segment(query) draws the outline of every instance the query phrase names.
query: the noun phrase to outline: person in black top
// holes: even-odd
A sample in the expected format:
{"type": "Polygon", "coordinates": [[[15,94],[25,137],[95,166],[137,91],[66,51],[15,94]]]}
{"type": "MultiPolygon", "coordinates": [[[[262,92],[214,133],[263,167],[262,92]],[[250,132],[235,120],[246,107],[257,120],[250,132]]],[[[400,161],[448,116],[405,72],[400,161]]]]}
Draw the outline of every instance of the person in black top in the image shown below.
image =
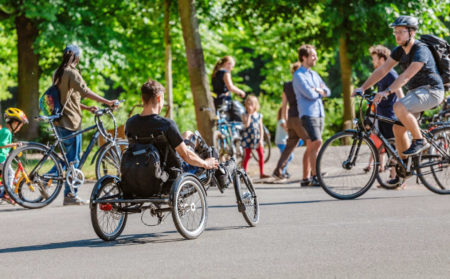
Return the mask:
{"type": "Polygon", "coordinates": [[[246,96],[245,92],[234,85],[231,78],[231,72],[235,65],[234,59],[230,56],[226,56],[216,62],[212,75],[212,81],[213,91],[216,95],[214,102],[216,110],[222,105],[224,101],[232,101],[231,92],[238,94],[243,98],[246,96]]]}
{"type": "MultiPolygon", "coordinates": [[[[288,137],[285,148],[281,155],[276,168],[275,169],[272,176],[278,179],[284,179],[282,171],[288,162],[292,152],[298,145],[300,138],[306,143],[307,139],[307,134],[303,127],[299,116],[297,99],[293,88],[292,81],[284,83],[282,98],[282,118],[286,115],[287,104],[289,104],[288,116],[287,123],[281,125],[288,133],[288,137]]],[[[311,166],[309,158],[309,149],[307,148],[304,154],[303,161],[303,181],[301,182],[301,186],[306,186],[310,184],[310,178],[311,166]]],[[[292,65],[291,73],[294,74],[301,66],[301,62],[297,62],[292,65]]]]}
{"type": "Polygon", "coordinates": [[[218,166],[218,161],[214,158],[210,158],[203,160],[187,147],[184,141],[193,133],[188,131],[183,134],[184,138],[180,133],[176,123],[173,120],[158,116],[164,104],[164,96],[165,88],[158,82],[149,79],[141,88],[141,98],[144,104],[144,108],[141,114],[137,114],[128,119],[125,126],[125,134],[130,137],[149,137],[150,133],[155,136],[159,135],[162,131],[166,137],[171,147],[174,148],[180,158],[179,159],[184,171],[193,173],[198,169],[195,167],[201,167],[207,169],[216,169],[218,166]]]}
{"type": "MultiPolygon", "coordinates": [[[[379,93],[374,97],[374,104],[381,102],[383,97],[398,93],[398,91],[402,86],[406,85],[409,90],[406,96],[394,104],[394,113],[404,126],[394,125],[393,130],[396,141],[396,145],[399,155],[404,159],[408,156],[418,155],[417,154],[429,147],[428,141],[424,140],[421,134],[417,119],[421,112],[428,110],[439,105],[442,101],[444,97],[444,87],[433,56],[427,45],[419,41],[415,40],[415,35],[418,28],[418,20],[410,16],[400,16],[389,26],[394,29],[394,33],[398,46],[394,48],[390,56],[386,62],[372,73],[372,74],[360,88],[355,89],[352,96],[356,96],[356,91],[363,91],[369,88],[379,81],[395,66],[399,63],[403,72],[390,87],[379,93]],[[408,130],[413,136],[412,144],[410,144],[407,132],[408,130]]],[[[393,187],[400,185],[400,180],[398,176],[387,183],[393,187]]]]}

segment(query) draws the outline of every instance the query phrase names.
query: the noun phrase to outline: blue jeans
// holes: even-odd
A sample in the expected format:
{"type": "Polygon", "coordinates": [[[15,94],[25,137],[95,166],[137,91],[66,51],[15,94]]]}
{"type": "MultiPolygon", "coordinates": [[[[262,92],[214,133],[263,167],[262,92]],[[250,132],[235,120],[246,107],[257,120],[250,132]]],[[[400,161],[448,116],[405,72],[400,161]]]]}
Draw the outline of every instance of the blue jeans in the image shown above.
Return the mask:
{"type": "MultiPolygon", "coordinates": [[[[289,164],[294,157],[294,153],[291,153],[291,154],[288,161],[282,171],[282,174],[285,174],[287,170],[287,168],[289,164]]],[[[280,153],[282,153],[286,147],[286,144],[277,144],[277,146],[280,150],[280,153]]],[[[300,147],[300,144],[299,145],[300,147]]]]}
{"type": "MultiPolygon", "coordinates": [[[[63,145],[66,152],[66,156],[69,163],[74,161],[78,162],[74,165],[77,169],[79,164],[82,145],[82,134],[80,134],[75,137],[66,140],[62,142],[63,145]]],[[[71,131],[61,127],[56,127],[60,137],[66,137],[72,135],[77,131],[71,131]]],[[[65,198],[71,191],[69,185],[65,183],[64,194],[65,198]]],[[[48,172],[51,173],[56,173],[56,165],[48,172]]],[[[64,172],[67,168],[65,162],[61,162],[64,172]]],[[[76,194],[78,189],[74,189],[76,194]]]]}
{"type": "Polygon", "coordinates": [[[184,172],[188,172],[192,174],[194,174],[199,168],[200,167],[194,166],[193,166],[185,162],[182,162],[182,168],[184,172]]]}

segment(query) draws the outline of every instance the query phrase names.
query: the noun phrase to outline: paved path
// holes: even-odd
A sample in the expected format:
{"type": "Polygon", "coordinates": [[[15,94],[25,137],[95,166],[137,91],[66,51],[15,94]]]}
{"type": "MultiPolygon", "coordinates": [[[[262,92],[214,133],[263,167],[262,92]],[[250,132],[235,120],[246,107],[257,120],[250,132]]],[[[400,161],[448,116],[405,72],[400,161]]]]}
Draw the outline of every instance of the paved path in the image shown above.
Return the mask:
{"type": "MultiPolygon", "coordinates": [[[[257,228],[249,228],[235,206],[234,194],[229,189],[223,196],[218,190],[210,190],[208,198],[209,206],[209,218],[206,231],[197,240],[187,241],[178,234],[170,217],[160,227],[147,227],[140,223],[140,215],[131,215],[121,239],[106,244],[97,237],[92,229],[88,207],[62,207],[62,196],[46,209],[30,210],[0,204],[0,253],[1,257],[0,270],[1,278],[97,278],[101,277],[122,278],[242,278],[448,278],[450,251],[450,205],[448,196],[438,196],[421,187],[401,191],[371,190],[360,199],[351,201],[338,201],[331,198],[320,188],[299,188],[297,184],[285,185],[266,185],[256,185],[261,205],[261,222],[257,228]]],[[[80,196],[87,198],[94,184],[83,185],[80,196]]]]}

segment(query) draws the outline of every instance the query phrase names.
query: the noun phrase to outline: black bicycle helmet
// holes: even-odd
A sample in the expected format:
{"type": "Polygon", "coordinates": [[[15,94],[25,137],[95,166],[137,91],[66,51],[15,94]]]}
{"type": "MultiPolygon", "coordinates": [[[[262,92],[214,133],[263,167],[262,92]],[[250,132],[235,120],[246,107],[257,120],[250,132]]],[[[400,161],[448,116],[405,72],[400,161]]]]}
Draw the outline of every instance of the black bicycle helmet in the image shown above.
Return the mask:
{"type": "Polygon", "coordinates": [[[416,30],[420,27],[419,26],[417,18],[410,16],[400,16],[391,24],[390,25],[391,28],[400,27],[406,27],[408,30],[409,38],[406,42],[402,47],[407,47],[411,40],[411,29],[416,30]]]}
{"type": "Polygon", "coordinates": [[[389,27],[394,28],[400,26],[411,28],[414,28],[416,31],[419,27],[419,24],[417,18],[410,16],[399,16],[392,24],[391,23],[389,27]]]}

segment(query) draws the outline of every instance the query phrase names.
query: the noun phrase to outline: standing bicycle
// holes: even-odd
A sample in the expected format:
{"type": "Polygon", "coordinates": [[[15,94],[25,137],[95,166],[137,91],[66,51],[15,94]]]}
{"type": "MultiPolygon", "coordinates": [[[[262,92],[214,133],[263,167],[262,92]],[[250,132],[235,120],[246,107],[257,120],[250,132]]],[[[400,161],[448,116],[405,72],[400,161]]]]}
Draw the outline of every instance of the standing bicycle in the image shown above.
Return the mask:
{"type": "MultiPolygon", "coordinates": [[[[36,120],[51,125],[50,131],[55,138],[55,142],[47,146],[39,143],[31,142],[23,142],[21,147],[17,148],[10,154],[5,162],[3,176],[8,177],[12,171],[15,178],[12,182],[3,180],[7,194],[18,204],[24,207],[32,209],[45,207],[55,200],[62,188],[64,182],[70,194],[75,195],[76,191],[84,182],[84,175],[81,170],[89,155],[101,135],[108,141],[104,146],[100,147],[101,152],[97,158],[96,165],[97,172],[101,173],[102,166],[113,158],[115,160],[114,164],[120,167],[121,154],[121,147],[128,144],[125,142],[116,142],[117,126],[112,112],[123,101],[113,104],[115,106],[95,111],[95,125],[66,136],[58,130],[53,122],[60,116],[39,116],[35,117],[36,120]],[[80,161],[70,161],[68,154],[67,146],[63,143],[90,130],[96,130],[96,131],[89,144],[80,161]],[[105,156],[101,154],[116,154],[116,157],[105,156]],[[55,151],[58,146],[60,150],[60,155],[55,151]],[[113,133],[109,133],[108,130],[113,130],[113,133]],[[113,129],[109,129],[112,125],[113,129]]],[[[120,175],[120,168],[116,172],[108,174],[115,175],[120,175]]]]}
{"type": "MultiPolygon", "coordinates": [[[[243,123],[240,121],[229,121],[229,115],[228,113],[231,102],[225,101],[216,111],[216,115],[214,119],[216,123],[216,129],[213,134],[213,145],[219,150],[219,161],[224,162],[233,157],[239,166],[242,164],[244,153],[241,143],[243,127],[243,123]]],[[[271,150],[270,141],[271,140],[269,131],[265,125],[263,125],[264,133],[264,164],[270,159],[271,150]]],[[[209,108],[201,108],[200,111],[213,111],[209,108]]],[[[235,100],[233,106],[237,106],[236,102],[235,100]]],[[[258,161],[258,156],[253,157],[258,161]]],[[[245,109],[243,109],[243,110],[245,114],[245,109]]]]}

